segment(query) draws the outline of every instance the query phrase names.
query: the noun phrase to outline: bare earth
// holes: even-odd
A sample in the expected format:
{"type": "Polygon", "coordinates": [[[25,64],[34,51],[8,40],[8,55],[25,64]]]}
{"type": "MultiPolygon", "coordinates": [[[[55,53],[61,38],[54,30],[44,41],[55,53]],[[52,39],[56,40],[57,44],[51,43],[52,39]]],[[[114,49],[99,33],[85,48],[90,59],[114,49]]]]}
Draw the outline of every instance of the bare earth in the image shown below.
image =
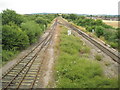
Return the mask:
{"type": "Polygon", "coordinates": [[[41,84],[42,88],[49,87],[54,87],[53,82],[54,84],[54,72],[53,74],[54,70],[54,66],[56,58],[55,46],[57,41],[58,41],[59,32],[60,30],[59,25],[57,25],[56,30],[55,30],[52,42],[51,41],[50,45],[47,50],[45,54],[45,56],[47,56],[45,59],[45,61],[42,68],[42,74],[40,78],[41,78],[41,81],[39,82],[42,82],[42,86],[41,84]]]}

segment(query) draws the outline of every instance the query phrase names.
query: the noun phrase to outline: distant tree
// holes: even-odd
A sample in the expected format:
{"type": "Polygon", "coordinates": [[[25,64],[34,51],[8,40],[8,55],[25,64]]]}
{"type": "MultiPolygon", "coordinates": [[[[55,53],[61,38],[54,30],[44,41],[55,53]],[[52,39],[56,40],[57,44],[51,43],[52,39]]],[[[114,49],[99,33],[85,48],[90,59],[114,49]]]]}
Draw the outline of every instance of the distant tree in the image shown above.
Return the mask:
{"type": "Polygon", "coordinates": [[[21,24],[23,20],[21,15],[17,14],[16,12],[12,10],[6,9],[7,10],[3,10],[2,15],[2,24],[4,25],[10,23],[8,22],[12,22],[18,25],[20,25],[21,24]]]}
{"type": "Polygon", "coordinates": [[[93,32],[91,31],[95,29],[95,27],[93,26],[86,26],[86,30],[90,32],[93,32]]]}
{"type": "Polygon", "coordinates": [[[69,19],[70,18],[68,14],[62,14],[62,17],[66,19],[69,19]]]}
{"type": "Polygon", "coordinates": [[[101,26],[97,26],[96,25],[95,30],[97,37],[99,37],[103,35],[104,28],[101,26]]]}
{"type": "Polygon", "coordinates": [[[78,18],[83,19],[85,19],[85,16],[78,16],[78,18]]]}
{"type": "Polygon", "coordinates": [[[111,30],[106,30],[102,33],[105,33],[103,34],[106,40],[110,40],[109,39],[112,34],[110,31],[111,30]]]}
{"type": "Polygon", "coordinates": [[[71,14],[69,15],[70,19],[75,20],[79,17],[75,14],[71,14]]]}
{"type": "Polygon", "coordinates": [[[35,21],[37,22],[35,23],[46,25],[47,27],[47,20],[41,17],[38,17],[35,21]]]}
{"type": "Polygon", "coordinates": [[[97,25],[103,25],[103,24],[102,20],[98,19],[95,21],[96,26],[97,25]]]}

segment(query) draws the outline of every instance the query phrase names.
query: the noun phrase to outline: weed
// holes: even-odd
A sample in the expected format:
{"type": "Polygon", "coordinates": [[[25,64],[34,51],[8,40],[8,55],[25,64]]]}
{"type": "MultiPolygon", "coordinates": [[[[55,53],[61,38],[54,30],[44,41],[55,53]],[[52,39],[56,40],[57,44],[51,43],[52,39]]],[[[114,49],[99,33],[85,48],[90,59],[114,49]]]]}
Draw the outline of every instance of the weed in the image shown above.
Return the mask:
{"type": "Polygon", "coordinates": [[[3,50],[2,53],[2,65],[6,64],[9,60],[12,60],[15,56],[16,55],[20,52],[18,51],[13,51],[7,50],[3,50]]]}
{"type": "Polygon", "coordinates": [[[96,54],[95,57],[96,60],[101,61],[102,60],[102,56],[98,54],[96,54]]]}
{"type": "Polygon", "coordinates": [[[111,63],[107,61],[104,62],[106,66],[112,65],[111,64],[111,63]]]}
{"type": "Polygon", "coordinates": [[[81,48],[80,52],[81,54],[86,53],[90,53],[90,48],[85,46],[81,48]]]}

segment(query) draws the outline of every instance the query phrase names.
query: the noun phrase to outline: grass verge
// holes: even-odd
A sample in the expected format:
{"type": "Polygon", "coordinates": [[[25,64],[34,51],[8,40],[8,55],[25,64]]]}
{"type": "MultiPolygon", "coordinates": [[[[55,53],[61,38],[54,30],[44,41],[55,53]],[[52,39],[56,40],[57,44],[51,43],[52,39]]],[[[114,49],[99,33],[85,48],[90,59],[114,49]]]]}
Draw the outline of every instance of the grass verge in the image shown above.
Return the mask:
{"type": "Polygon", "coordinates": [[[118,86],[118,84],[117,79],[109,79],[103,75],[103,70],[99,63],[98,62],[93,60],[89,60],[89,58],[84,55],[89,54],[89,50],[91,50],[86,46],[83,46],[83,43],[79,38],[72,35],[68,36],[67,33],[67,28],[63,27],[62,28],[60,34],[60,43],[58,45],[60,54],[59,54],[55,68],[55,74],[56,88],[117,88],[118,86]],[[82,48],[84,47],[84,49],[82,48]]]}

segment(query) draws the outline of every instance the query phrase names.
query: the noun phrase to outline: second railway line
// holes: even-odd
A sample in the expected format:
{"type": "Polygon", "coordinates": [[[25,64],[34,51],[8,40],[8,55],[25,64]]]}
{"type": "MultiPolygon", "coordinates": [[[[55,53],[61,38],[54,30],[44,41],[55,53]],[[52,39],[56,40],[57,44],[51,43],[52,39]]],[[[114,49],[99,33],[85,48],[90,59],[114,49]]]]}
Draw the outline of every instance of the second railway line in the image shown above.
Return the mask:
{"type": "Polygon", "coordinates": [[[62,22],[62,24],[68,27],[69,28],[70,28],[75,31],[83,37],[93,44],[97,47],[102,51],[112,58],[114,61],[120,64],[120,59],[119,52],[116,51],[116,52],[112,50],[106,46],[102,44],[93,38],[92,38],[88,35],[74,26],[63,19],[64,18],[59,17],[60,23],[62,22]]]}

